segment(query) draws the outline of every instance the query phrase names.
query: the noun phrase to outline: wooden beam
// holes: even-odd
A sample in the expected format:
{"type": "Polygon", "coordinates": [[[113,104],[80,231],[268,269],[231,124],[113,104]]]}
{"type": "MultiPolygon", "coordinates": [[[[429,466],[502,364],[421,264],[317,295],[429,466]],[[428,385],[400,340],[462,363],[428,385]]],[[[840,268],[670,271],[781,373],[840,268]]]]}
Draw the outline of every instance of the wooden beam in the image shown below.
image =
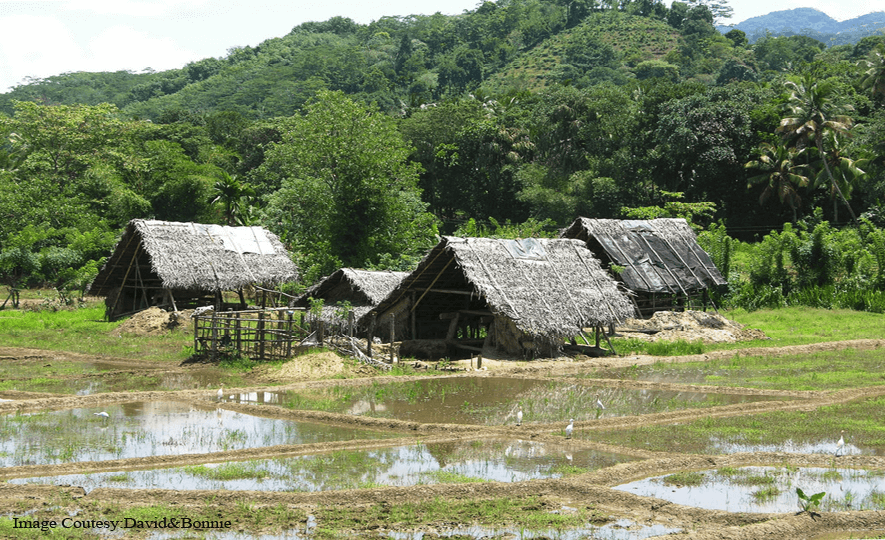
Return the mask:
{"type": "Polygon", "coordinates": [[[454,260],[454,256],[449,259],[431,283],[414,304],[412,305],[411,310],[414,311],[419,303],[420,303],[436,282],[441,276],[448,267],[454,260]]]}
{"type": "Polygon", "coordinates": [[[469,291],[446,289],[429,289],[428,293],[429,292],[444,294],[452,294],[468,296],[472,296],[476,294],[474,291],[469,291]]]}

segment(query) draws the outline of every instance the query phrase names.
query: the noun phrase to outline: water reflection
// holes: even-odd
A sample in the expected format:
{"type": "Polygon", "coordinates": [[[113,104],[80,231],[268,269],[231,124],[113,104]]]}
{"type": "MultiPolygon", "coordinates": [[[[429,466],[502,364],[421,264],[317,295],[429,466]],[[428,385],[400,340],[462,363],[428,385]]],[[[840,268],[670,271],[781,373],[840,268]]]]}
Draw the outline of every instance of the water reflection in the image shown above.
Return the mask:
{"type": "Polygon", "coordinates": [[[819,508],[823,511],[861,510],[885,510],[885,472],[842,468],[744,467],[702,471],[693,473],[658,476],[618,486],[614,489],[641,495],[660,498],[679,504],[711,510],[722,510],[732,512],[777,513],[798,511],[800,507],[796,487],[800,488],[808,496],[821,492],[827,492],[819,508]]]}
{"type": "Polygon", "coordinates": [[[395,437],[393,434],[303,422],[263,418],[237,412],[173,401],[124,403],[100,408],[85,408],[29,414],[10,414],[0,416],[0,466],[7,467],[24,465],[90,461],[224,451],[283,444],[299,444],[361,439],[395,437]],[[105,410],[109,416],[105,419],[94,414],[105,410]]]}
{"type": "Polygon", "coordinates": [[[320,491],[361,488],[377,486],[405,486],[446,482],[489,481],[514,482],[544,478],[552,478],[611,466],[632,459],[625,456],[588,450],[572,450],[568,446],[511,439],[494,439],[400,446],[375,450],[345,451],[307,456],[137,471],[95,473],[8,480],[12,483],[68,484],[80,486],[89,491],[101,487],[203,490],[320,491]]]}
{"type": "Polygon", "coordinates": [[[319,409],[351,414],[394,418],[425,423],[445,423],[490,425],[515,424],[517,409],[522,406],[524,414],[524,423],[541,422],[545,423],[571,418],[577,421],[705,407],[784,399],[779,397],[751,395],[667,391],[648,389],[613,388],[554,381],[485,377],[471,378],[438,378],[408,382],[376,383],[362,387],[334,387],[326,389],[284,392],[270,398],[272,402],[299,409],[319,409]],[[597,394],[605,407],[604,411],[595,407],[597,394]]]}

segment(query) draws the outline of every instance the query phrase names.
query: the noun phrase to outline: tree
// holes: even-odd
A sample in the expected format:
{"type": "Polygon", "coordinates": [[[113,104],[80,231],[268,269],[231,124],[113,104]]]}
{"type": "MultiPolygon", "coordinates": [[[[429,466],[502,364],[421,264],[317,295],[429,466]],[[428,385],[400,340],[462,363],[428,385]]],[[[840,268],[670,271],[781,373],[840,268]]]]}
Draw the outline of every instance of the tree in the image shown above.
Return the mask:
{"type": "Polygon", "coordinates": [[[844,113],[853,108],[836,102],[837,95],[835,86],[832,80],[814,81],[810,73],[806,73],[802,79],[788,81],[783,84],[791,91],[787,105],[790,115],[781,120],[777,130],[799,147],[813,145],[822,158],[821,162],[835,192],[848,209],[853,221],[858,221],[855,214],[831,171],[827,157],[828,151],[825,147],[826,134],[847,134],[852,125],[852,119],[844,113]]]}
{"type": "Polygon", "coordinates": [[[880,43],[871,53],[868,60],[863,60],[859,63],[867,68],[861,81],[861,87],[865,89],[869,89],[873,97],[885,98],[885,44],[880,43]]]}
{"type": "Polygon", "coordinates": [[[833,181],[830,185],[830,196],[833,202],[833,221],[838,223],[838,191],[850,198],[857,180],[866,174],[860,167],[869,162],[865,159],[855,160],[847,156],[839,134],[830,132],[826,134],[830,151],[821,158],[829,164],[828,168],[821,168],[815,178],[815,187],[827,184],[827,175],[831,172],[833,181]]]}
{"type": "Polygon", "coordinates": [[[797,221],[797,209],[802,202],[797,188],[809,186],[809,178],[801,173],[805,171],[806,165],[797,163],[796,159],[805,150],[798,150],[782,145],[773,145],[764,142],[758,149],[759,157],[745,164],[745,168],[763,170],[762,174],[748,178],[748,188],[760,183],[765,186],[759,198],[760,206],[764,204],[773,194],[777,196],[781,203],[788,205],[792,212],[792,223],[797,221]]]}
{"type": "Polygon", "coordinates": [[[220,177],[214,184],[212,190],[213,196],[209,204],[221,203],[223,206],[223,216],[227,225],[243,224],[243,213],[251,200],[255,195],[255,191],[248,183],[239,181],[235,176],[231,176],[226,173],[221,173],[220,177]]]}
{"type": "Polygon", "coordinates": [[[336,269],[338,265],[363,267],[377,262],[384,256],[414,255],[428,247],[436,233],[435,222],[422,201],[417,186],[419,165],[407,160],[411,150],[399,134],[392,119],[372,108],[355,102],[340,92],[322,91],[307,106],[304,115],[293,118],[280,143],[271,146],[259,174],[278,175],[282,180],[280,189],[268,197],[268,204],[264,214],[268,226],[294,247],[301,258],[301,265],[308,277],[319,277],[336,269]]]}

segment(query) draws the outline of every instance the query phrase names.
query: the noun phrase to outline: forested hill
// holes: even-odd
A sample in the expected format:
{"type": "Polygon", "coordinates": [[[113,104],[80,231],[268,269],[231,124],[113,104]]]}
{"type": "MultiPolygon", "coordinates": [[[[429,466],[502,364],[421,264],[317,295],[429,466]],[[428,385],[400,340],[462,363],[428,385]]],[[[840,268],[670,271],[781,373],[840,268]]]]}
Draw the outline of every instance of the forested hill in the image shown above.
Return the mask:
{"type": "Polygon", "coordinates": [[[885,34],[885,11],[878,11],[843,21],[837,21],[821,11],[811,8],[797,8],[789,10],[776,11],[765,15],[750,18],[734,25],[718,27],[723,34],[734,28],[745,32],[750,42],[754,43],[759,39],[769,35],[780,36],[801,35],[815,39],[831,46],[854,44],[866,37],[885,34]]]}
{"type": "MultiPolygon", "coordinates": [[[[627,2],[622,10],[591,8],[591,1],[502,0],[459,15],[385,17],[365,26],[342,17],[299,25],[285,36],[264,41],[257,46],[232,49],[225,58],[207,58],[178,69],[154,73],[70,73],[37,80],[0,95],[0,111],[11,114],[13,99],[64,104],[111,102],[132,115],[157,121],[165,114],[180,114],[184,111],[235,111],[251,119],[291,115],[320,89],[341,90],[361,101],[378,103],[382,109],[390,112],[479,89],[492,93],[537,89],[550,84],[591,85],[604,81],[620,85],[631,80],[664,76],[675,80],[694,79],[710,84],[721,77],[734,78],[735,70],[750,70],[742,76],[753,77],[771,68],[778,70],[782,61],[747,54],[746,50],[733,48],[742,38],[711,47],[710,12],[702,2],[699,10],[678,2],[672,9],[651,0],[627,2]]],[[[809,61],[809,53],[799,50],[797,61],[809,61]]]]}
{"type": "MultiPolygon", "coordinates": [[[[264,225],[283,238],[309,281],[343,266],[407,269],[432,245],[437,234],[553,234],[578,216],[602,218],[686,217],[701,228],[724,224],[731,236],[752,240],[792,221],[798,230],[825,233],[825,225],[885,224],[885,36],[863,38],[855,44],[830,47],[807,36],[767,36],[751,44],[740,29],[721,34],[713,25],[723,2],[704,0],[666,5],[660,0],[623,0],[604,8],[594,0],[498,0],[456,16],[386,17],[365,26],[343,17],[300,25],[284,36],[161,73],[73,73],[35,81],[0,97],[0,283],[50,284],[62,288],[88,283],[124,225],[133,218],[264,225]]],[[[786,236],[770,246],[766,280],[781,287],[793,277],[776,254],[801,248],[786,236]]],[[[845,258],[844,266],[868,273],[885,266],[885,231],[865,235],[862,242],[878,242],[877,261],[845,258]]],[[[822,260],[823,236],[804,251],[809,261],[822,260]]],[[[851,283],[866,288],[869,276],[851,283]]]]}

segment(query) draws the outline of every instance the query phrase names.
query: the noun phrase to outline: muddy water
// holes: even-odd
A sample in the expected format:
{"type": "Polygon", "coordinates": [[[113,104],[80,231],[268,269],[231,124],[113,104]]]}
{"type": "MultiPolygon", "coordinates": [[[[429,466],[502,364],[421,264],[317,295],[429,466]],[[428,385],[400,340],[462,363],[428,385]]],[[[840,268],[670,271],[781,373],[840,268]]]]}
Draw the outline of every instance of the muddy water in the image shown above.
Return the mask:
{"type": "Polygon", "coordinates": [[[294,444],[391,437],[391,434],[319,424],[264,418],[220,409],[173,401],[125,403],[98,408],[85,408],[29,414],[0,415],[0,467],[89,461],[234,450],[283,444],[294,444]],[[94,415],[103,411],[109,413],[107,419],[94,415]]]}
{"type": "Polygon", "coordinates": [[[797,512],[800,508],[796,488],[800,488],[807,497],[820,492],[826,492],[818,510],[827,511],[864,510],[885,510],[885,478],[882,471],[870,471],[842,468],[825,469],[818,468],[743,467],[741,468],[700,471],[702,478],[700,485],[684,485],[678,482],[685,481],[668,475],[650,478],[618,486],[614,488],[638,495],[661,498],[678,504],[712,510],[765,513],[797,512]]]}
{"type": "Polygon", "coordinates": [[[89,491],[101,487],[130,488],[138,489],[149,488],[192,490],[323,491],[380,486],[405,486],[446,482],[481,481],[514,482],[545,478],[556,478],[568,474],[603,468],[632,459],[628,457],[609,453],[573,449],[568,446],[520,440],[500,439],[400,446],[377,450],[355,450],[300,457],[138,471],[94,473],[8,480],[11,483],[67,484],[80,486],[89,491]]]}
{"type": "Polygon", "coordinates": [[[264,402],[277,403],[294,408],[319,409],[351,414],[393,418],[424,423],[445,423],[495,425],[515,423],[517,409],[522,406],[525,423],[548,422],[571,418],[578,420],[643,414],[685,409],[782,399],[778,397],[637,389],[598,387],[547,380],[484,377],[480,378],[438,378],[407,382],[377,383],[364,387],[333,387],[325,390],[273,393],[264,393],[264,402]],[[597,393],[605,409],[595,408],[597,393]]]}

